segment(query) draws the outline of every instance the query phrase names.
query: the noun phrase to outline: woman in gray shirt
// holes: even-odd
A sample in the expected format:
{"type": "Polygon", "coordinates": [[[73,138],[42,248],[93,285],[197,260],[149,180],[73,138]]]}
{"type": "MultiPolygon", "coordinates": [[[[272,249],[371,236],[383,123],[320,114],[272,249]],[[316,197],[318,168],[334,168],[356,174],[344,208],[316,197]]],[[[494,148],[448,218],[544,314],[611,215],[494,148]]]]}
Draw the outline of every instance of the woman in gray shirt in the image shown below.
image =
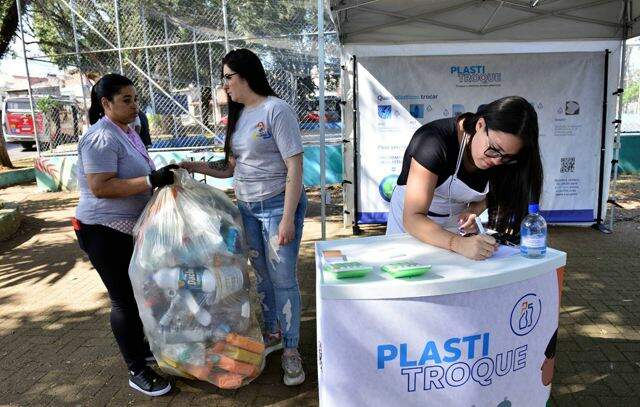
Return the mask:
{"type": "Polygon", "coordinates": [[[136,118],[138,111],[136,91],[131,80],[119,74],[109,74],[102,77],[92,88],[89,116],[92,125],[80,141],[78,147],[77,177],[80,196],[73,223],[80,247],[85,251],[106,287],[111,301],[110,319],[112,330],[129,371],[129,383],[131,387],[149,396],[157,396],[167,393],[171,388],[170,383],[146,366],[146,359],[153,356],[145,343],[143,329],[128,273],[128,269],[134,248],[133,227],[152,194],[153,189],[172,184],[174,180],[172,170],[179,167],[174,164],[156,170],[138,134],[127,125],[136,118]]]}
{"type": "Polygon", "coordinates": [[[182,162],[181,166],[191,172],[196,172],[220,178],[234,177],[234,186],[250,251],[250,258],[257,275],[257,288],[261,301],[264,324],[263,330],[267,353],[284,348],[282,363],[285,385],[298,385],[306,379],[298,350],[300,319],[300,292],[296,274],[297,262],[307,201],[302,184],[302,162],[303,148],[296,114],[288,104],[277,97],[269,84],[263,67],[258,57],[248,49],[237,49],[230,52],[223,58],[222,80],[229,99],[229,112],[225,143],[225,159],[217,162],[182,162]]]}

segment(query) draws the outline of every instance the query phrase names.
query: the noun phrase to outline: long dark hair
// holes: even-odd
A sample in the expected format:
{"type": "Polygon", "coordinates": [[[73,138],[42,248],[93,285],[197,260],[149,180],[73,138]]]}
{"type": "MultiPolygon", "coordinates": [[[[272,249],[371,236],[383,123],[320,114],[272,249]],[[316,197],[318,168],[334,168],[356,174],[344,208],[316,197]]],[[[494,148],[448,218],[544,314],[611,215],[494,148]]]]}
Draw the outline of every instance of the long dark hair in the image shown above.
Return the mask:
{"type": "Polygon", "coordinates": [[[122,88],[135,85],[130,79],[122,75],[114,73],[110,73],[105,75],[94,84],[91,90],[91,105],[89,109],[89,120],[92,125],[96,123],[105,113],[100,100],[105,97],[112,102],[114,95],[118,94],[122,88]]]}
{"type": "Polygon", "coordinates": [[[510,96],[502,98],[480,107],[476,113],[464,113],[458,117],[458,121],[464,119],[463,127],[467,134],[474,136],[476,124],[480,118],[484,118],[487,128],[494,130],[512,134],[522,141],[523,145],[517,156],[517,162],[513,164],[496,166],[489,169],[489,192],[487,198],[487,206],[489,210],[489,226],[499,232],[514,236],[519,235],[519,226],[522,220],[527,214],[529,202],[539,202],[542,191],[543,179],[543,172],[538,141],[539,133],[537,114],[532,105],[524,98],[517,96],[510,96]]]}
{"type": "MultiPolygon", "coordinates": [[[[234,49],[223,57],[221,67],[221,78],[224,73],[222,68],[226,65],[241,77],[246,80],[251,90],[257,94],[263,96],[277,96],[268,81],[265,71],[261,62],[257,55],[248,49],[234,49]]],[[[231,139],[244,104],[232,101],[228,96],[228,117],[224,149],[226,162],[228,162],[231,152],[231,139]]]]}

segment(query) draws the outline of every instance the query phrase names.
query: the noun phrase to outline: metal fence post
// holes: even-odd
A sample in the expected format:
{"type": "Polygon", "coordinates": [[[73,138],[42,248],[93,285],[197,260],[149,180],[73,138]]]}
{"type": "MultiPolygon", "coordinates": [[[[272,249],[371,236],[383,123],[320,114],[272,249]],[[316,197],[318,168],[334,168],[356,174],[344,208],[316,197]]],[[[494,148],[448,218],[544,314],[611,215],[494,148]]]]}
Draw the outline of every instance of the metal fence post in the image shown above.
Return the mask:
{"type": "MultiPolygon", "coordinates": [[[[147,73],[151,76],[150,67],[148,46],[147,24],[145,7],[142,3],[140,6],[140,16],[142,24],[143,34],[143,42],[145,47],[144,51],[145,55],[145,60],[147,73]]],[[[149,96],[152,109],[155,115],[156,109],[155,100],[152,83],[148,80],[149,96]]]]}
{"type": "Polygon", "coordinates": [[[120,73],[124,75],[122,56],[122,48],[120,32],[119,21],[119,17],[118,0],[114,0],[115,23],[116,25],[117,47],[118,56],[119,62],[120,73]]]}
{"type": "MultiPolygon", "coordinates": [[[[79,43],[77,35],[77,31],[76,16],[72,11],[71,15],[72,19],[72,25],[76,57],[76,62],[78,69],[80,77],[80,82],[82,91],[83,99],[83,104],[84,112],[83,116],[85,124],[89,126],[88,110],[87,105],[87,99],[85,87],[85,80],[82,69],[79,51],[79,43]]],[[[71,0],[71,7],[75,9],[75,0],[71,0]]]]}
{"type": "Polygon", "coordinates": [[[24,33],[22,18],[21,5],[21,0],[16,0],[16,5],[20,29],[20,37],[22,45],[23,56],[25,64],[25,69],[27,78],[29,101],[30,99],[30,107],[32,119],[35,142],[37,151],[37,155],[40,156],[41,152],[40,148],[35,110],[34,103],[33,94],[31,84],[31,80],[28,61],[27,57],[24,33]]]}
{"type": "Polygon", "coordinates": [[[319,84],[319,127],[320,149],[320,183],[321,191],[320,195],[321,201],[321,236],[322,240],[326,240],[326,180],[325,173],[326,169],[325,156],[325,102],[324,98],[325,82],[325,71],[324,26],[324,13],[323,0],[317,0],[318,23],[318,62],[319,84]]]}
{"type": "Polygon", "coordinates": [[[625,3],[624,16],[623,14],[624,26],[622,34],[622,41],[618,88],[614,95],[617,95],[617,115],[615,123],[614,134],[612,160],[612,179],[610,183],[609,199],[607,201],[611,203],[609,228],[612,232],[615,221],[616,198],[617,192],[618,167],[621,145],[622,116],[623,102],[623,94],[625,85],[627,57],[627,39],[629,31],[629,21],[630,17],[629,12],[631,6],[629,0],[625,3]]]}
{"type": "MultiPolygon", "coordinates": [[[[169,90],[172,94],[174,91],[174,87],[172,75],[172,70],[170,49],[169,45],[167,16],[165,14],[163,17],[164,37],[166,48],[166,59],[168,75],[169,86],[169,90]]],[[[171,126],[172,134],[174,138],[177,132],[176,117],[175,113],[171,113],[171,126]]]]}
{"type": "Polygon", "coordinates": [[[197,88],[199,103],[199,108],[200,120],[203,120],[202,97],[202,91],[200,81],[199,68],[200,68],[199,64],[199,60],[197,48],[197,40],[196,31],[193,27],[193,42],[195,62],[196,84],[197,88]]]}
{"type": "Polygon", "coordinates": [[[216,124],[217,111],[216,94],[214,80],[213,61],[211,44],[209,42],[208,47],[208,56],[210,76],[210,89],[211,96],[210,100],[212,107],[210,114],[213,120],[213,127],[215,130],[216,124]]]}
{"type": "Polygon", "coordinates": [[[226,0],[222,0],[223,23],[224,25],[224,37],[225,53],[229,53],[228,32],[228,25],[226,0]]]}

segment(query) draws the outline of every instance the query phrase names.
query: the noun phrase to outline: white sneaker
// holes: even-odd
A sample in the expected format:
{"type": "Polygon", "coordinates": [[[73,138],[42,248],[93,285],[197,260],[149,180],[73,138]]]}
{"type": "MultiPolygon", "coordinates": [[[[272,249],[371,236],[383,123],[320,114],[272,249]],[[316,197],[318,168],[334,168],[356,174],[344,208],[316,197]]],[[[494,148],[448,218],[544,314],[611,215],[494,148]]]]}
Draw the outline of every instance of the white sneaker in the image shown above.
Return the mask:
{"type": "Polygon", "coordinates": [[[285,385],[290,386],[299,385],[305,381],[305,373],[302,366],[302,361],[301,357],[297,351],[293,352],[287,352],[283,353],[282,358],[282,367],[284,371],[284,376],[283,381],[285,385]]]}

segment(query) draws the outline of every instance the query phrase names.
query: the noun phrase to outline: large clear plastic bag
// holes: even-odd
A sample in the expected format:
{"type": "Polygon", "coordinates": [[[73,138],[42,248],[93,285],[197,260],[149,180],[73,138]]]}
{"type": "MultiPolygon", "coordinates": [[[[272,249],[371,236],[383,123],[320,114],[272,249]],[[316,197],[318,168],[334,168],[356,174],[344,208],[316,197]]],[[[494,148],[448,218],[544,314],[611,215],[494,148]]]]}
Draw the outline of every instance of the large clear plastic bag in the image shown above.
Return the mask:
{"type": "Polygon", "coordinates": [[[241,219],[238,209],[222,191],[194,179],[183,169],[175,171],[175,184],[157,190],[140,217],[134,230],[135,248],[129,269],[129,273],[142,322],[153,353],[161,369],[170,374],[207,381],[221,388],[237,388],[247,384],[263,370],[264,346],[260,329],[251,304],[248,259],[241,219]]]}

